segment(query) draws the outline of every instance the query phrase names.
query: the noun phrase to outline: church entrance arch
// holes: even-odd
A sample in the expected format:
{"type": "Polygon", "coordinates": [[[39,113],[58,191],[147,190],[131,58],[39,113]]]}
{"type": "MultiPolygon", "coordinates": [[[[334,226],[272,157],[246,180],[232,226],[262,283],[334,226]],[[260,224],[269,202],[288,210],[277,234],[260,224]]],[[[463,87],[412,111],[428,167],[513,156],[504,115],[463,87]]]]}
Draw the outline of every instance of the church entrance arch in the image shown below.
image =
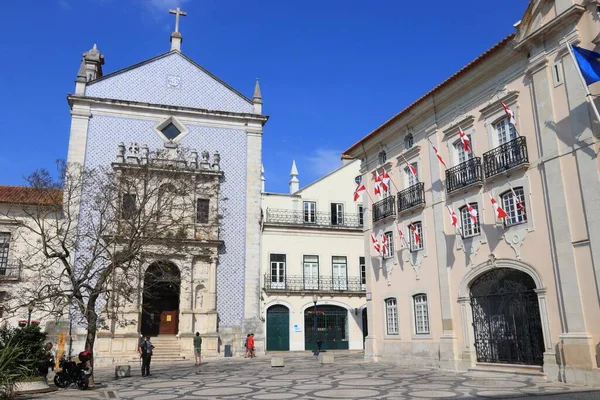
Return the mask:
{"type": "Polygon", "coordinates": [[[267,309],[267,322],[266,351],[289,351],[289,333],[290,329],[289,324],[289,309],[283,305],[273,305],[267,309]]]}
{"type": "Polygon", "coordinates": [[[474,342],[478,362],[535,365],[542,365],[543,361],[544,343],[543,332],[535,281],[525,272],[511,268],[494,268],[475,279],[470,286],[470,296],[473,320],[474,342]]]}
{"type": "Polygon", "coordinates": [[[312,307],[308,307],[305,311],[305,350],[312,350],[314,347],[314,319],[316,314],[317,328],[317,344],[321,350],[345,349],[349,349],[348,326],[348,310],[342,307],[331,305],[317,305],[316,310],[312,307]]]}
{"type": "Polygon", "coordinates": [[[159,261],[151,264],[147,269],[144,276],[144,283],[142,313],[142,321],[141,334],[155,336],[161,334],[173,335],[178,333],[179,300],[180,296],[181,275],[179,269],[174,263],[170,262],[159,261]]]}

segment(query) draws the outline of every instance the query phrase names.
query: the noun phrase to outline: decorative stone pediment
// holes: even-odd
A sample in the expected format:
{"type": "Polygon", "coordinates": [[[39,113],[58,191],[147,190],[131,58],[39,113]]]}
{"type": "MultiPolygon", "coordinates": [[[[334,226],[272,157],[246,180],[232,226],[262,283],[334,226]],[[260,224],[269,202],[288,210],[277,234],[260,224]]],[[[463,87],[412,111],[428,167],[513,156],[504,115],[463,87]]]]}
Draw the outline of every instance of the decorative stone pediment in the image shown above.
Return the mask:
{"type": "Polygon", "coordinates": [[[396,158],[399,164],[404,164],[404,160],[405,158],[408,162],[409,161],[413,158],[417,157],[420,153],[421,147],[420,145],[415,145],[409,149],[406,150],[402,153],[396,158]]]}
{"type": "Polygon", "coordinates": [[[468,114],[461,118],[456,122],[451,123],[447,128],[443,130],[444,139],[454,136],[458,135],[459,127],[464,131],[474,126],[475,116],[471,114],[468,114]]]}
{"type": "Polygon", "coordinates": [[[503,112],[503,108],[500,102],[502,102],[509,107],[515,103],[516,103],[519,93],[518,91],[513,91],[507,92],[503,91],[504,93],[498,97],[493,99],[486,103],[484,107],[479,110],[484,118],[488,118],[489,116],[497,113],[501,111],[503,112]]]}

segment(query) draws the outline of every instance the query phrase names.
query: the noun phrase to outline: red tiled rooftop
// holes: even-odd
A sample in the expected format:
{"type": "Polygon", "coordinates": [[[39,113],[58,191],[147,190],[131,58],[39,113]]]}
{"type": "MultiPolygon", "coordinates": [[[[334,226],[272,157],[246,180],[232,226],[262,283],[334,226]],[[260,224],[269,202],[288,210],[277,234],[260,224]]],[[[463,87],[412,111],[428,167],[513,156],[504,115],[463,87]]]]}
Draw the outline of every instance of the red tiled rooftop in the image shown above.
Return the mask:
{"type": "Polygon", "coordinates": [[[0,203],[18,204],[37,205],[47,205],[59,203],[62,201],[62,191],[58,189],[36,189],[29,187],[0,185],[0,203]]]}

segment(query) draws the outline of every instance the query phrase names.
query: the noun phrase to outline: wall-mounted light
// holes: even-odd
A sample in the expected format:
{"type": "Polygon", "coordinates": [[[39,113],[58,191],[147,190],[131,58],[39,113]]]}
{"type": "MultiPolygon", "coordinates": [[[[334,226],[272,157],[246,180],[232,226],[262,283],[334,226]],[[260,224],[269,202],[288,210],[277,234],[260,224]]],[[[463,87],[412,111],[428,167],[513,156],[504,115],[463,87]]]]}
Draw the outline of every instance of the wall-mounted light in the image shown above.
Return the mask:
{"type": "Polygon", "coordinates": [[[358,315],[358,308],[356,308],[354,309],[355,315],[358,315]]]}

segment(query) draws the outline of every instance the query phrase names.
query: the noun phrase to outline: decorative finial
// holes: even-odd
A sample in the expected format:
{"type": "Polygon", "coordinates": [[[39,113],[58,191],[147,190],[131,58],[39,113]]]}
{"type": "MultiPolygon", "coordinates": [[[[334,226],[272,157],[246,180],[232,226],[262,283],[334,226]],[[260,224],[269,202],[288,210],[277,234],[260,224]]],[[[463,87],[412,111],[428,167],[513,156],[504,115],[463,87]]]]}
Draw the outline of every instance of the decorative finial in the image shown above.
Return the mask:
{"type": "Polygon", "coordinates": [[[171,35],[170,39],[171,43],[171,51],[175,50],[180,51],[181,50],[182,36],[179,30],[179,20],[180,16],[185,16],[188,14],[183,11],[182,12],[178,6],[175,10],[169,10],[169,14],[173,14],[176,16],[175,21],[175,31],[171,35]]]}
{"type": "Polygon", "coordinates": [[[299,189],[299,181],[297,177],[298,175],[298,171],[296,165],[295,160],[293,160],[292,166],[290,174],[291,178],[289,184],[290,190],[290,194],[292,194],[298,191],[299,189]]]}
{"type": "Polygon", "coordinates": [[[262,103],[263,105],[260,86],[258,77],[256,80],[253,98],[254,112],[257,114],[262,114],[262,103]]]}

